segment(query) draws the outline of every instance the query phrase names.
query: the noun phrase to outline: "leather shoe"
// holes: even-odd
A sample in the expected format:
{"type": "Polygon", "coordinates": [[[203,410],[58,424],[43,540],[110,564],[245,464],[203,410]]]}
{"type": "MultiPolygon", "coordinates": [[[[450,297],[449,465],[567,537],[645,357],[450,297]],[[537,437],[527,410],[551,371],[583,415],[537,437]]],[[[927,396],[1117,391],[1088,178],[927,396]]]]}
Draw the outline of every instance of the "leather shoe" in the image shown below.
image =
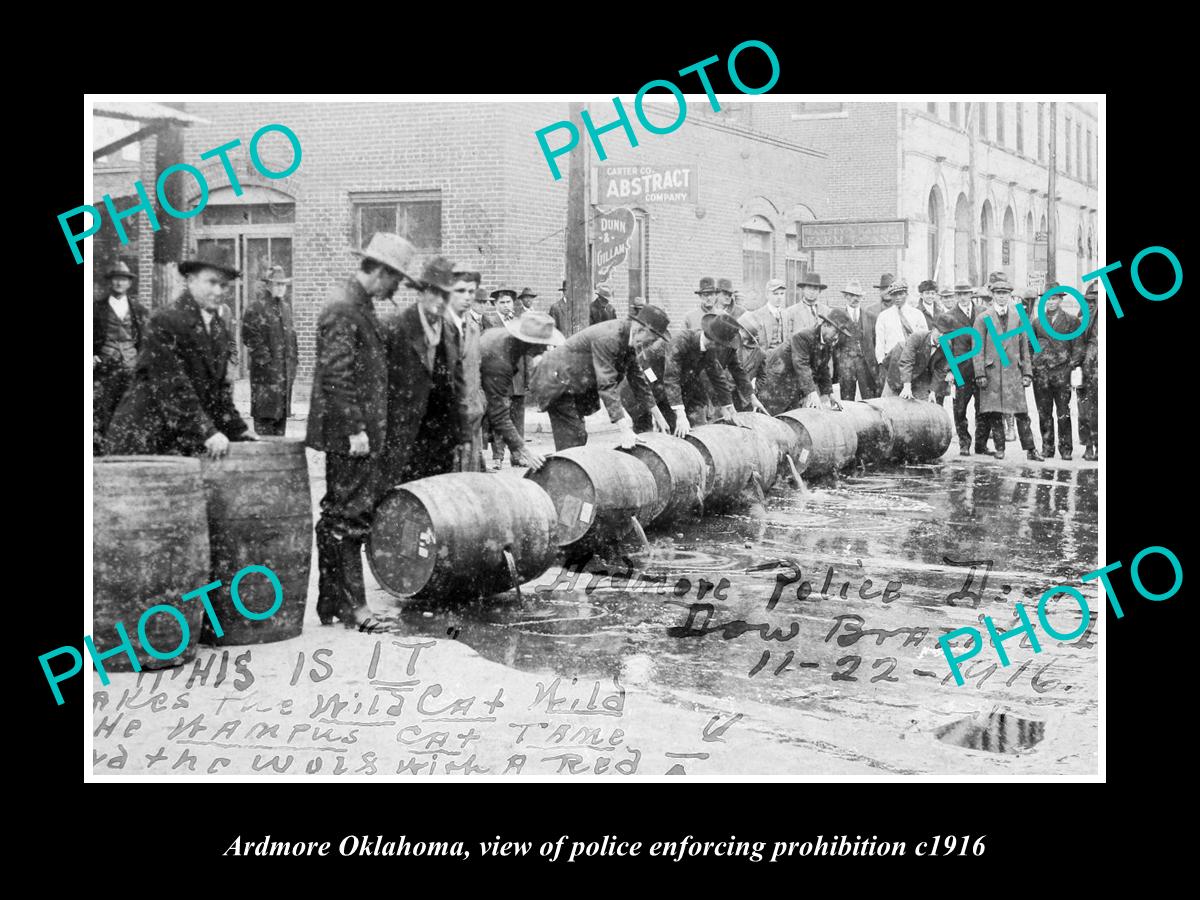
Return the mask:
{"type": "Polygon", "coordinates": [[[991,455],[995,458],[999,460],[1004,459],[1005,452],[1003,449],[999,449],[992,452],[991,455]]]}
{"type": "Polygon", "coordinates": [[[1083,459],[1087,461],[1096,461],[1099,459],[1095,449],[1091,446],[1089,446],[1083,455],[1083,459]]]}
{"type": "Polygon", "coordinates": [[[971,449],[969,443],[960,443],[960,456],[966,456],[971,455],[971,449]]]}
{"type": "Polygon", "coordinates": [[[1065,461],[1070,461],[1072,458],[1072,451],[1063,451],[1061,454],[1061,459],[1065,461]]]}
{"type": "Polygon", "coordinates": [[[1052,447],[1047,449],[1043,449],[1042,453],[1043,459],[1053,459],[1055,455],[1055,451],[1052,447]]]}
{"type": "Polygon", "coordinates": [[[1030,448],[1027,452],[1027,459],[1034,461],[1044,461],[1045,457],[1035,448],[1030,448]]]}

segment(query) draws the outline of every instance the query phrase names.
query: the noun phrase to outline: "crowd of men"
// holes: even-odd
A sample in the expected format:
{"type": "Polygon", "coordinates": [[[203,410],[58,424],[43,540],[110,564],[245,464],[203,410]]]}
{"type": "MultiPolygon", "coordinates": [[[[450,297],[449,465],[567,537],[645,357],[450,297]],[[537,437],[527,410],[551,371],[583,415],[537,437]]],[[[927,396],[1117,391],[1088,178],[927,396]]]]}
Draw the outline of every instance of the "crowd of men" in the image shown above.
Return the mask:
{"type": "MultiPolygon", "coordinates": [[[[1071,458],[1071,370],[1081,367],[1081,434],[1089,459],[1096,459],[1097,317],[1095,284],[1085,294],[1093,315],[1084,336],[1067,342],[1050,336],[1072,332],[1079,321],[1054,297],[1033,327],[1043,350],[1035,355],[1011,312],[1012,285],[998,272],[980,289],[961,281],[946,292],[925,280],[912,306],[904,279],[881,277],[879,302],[866,308],[858,281],[844,286],[845,308],[829,308],[819,296],[828,287],[811,271],[799,281],[800,301],[787,307],[785,282],[771,280],[764,305],[747,312],[731,279],[700,278],[697,303],[673,334],[666,311],[639,298],[619,317],[607,286],[597,287],[586,327],[571,332],[565,281],[547,314],[532,309],[537,293],[504,286],[485,292],[480,275],[435,255],[418,272],[416,248],[398,234],[377,233],[358,254],[358,268],[328,296],[317,321],[315,365],[305,443],[324,454],[326,487],[316,528],[319,577],[317,612],[324,625],[336,620],[370,634],[393,626],[367,607],[361,555],[377,505],[394,485],[440,473],[495,471],[508,449],[513,464],[538,469],[545,460],[525,443],[524,412],[527,394],[549,415],[556,451],[588,442],[587,417],[603,408],[627,448],[641,431],[658,430],[684,436],[693,428],[747,409],[774,414],[799,406],[841,409],[832,392],[837,382],[842,400],[888,396],[941,403],[950,391],[962,455],[972,453],[966,406],[975,399],[974,452],[986,453],[989,435],[1002,458],[1007,437],[1002,417],[1010,413],[1029,458],[1040,460],[1025,403],[1025,386],[1033,384],[1045,455],[1059,454],[1071,458]],[[969,324],[984,344],[955,390],[938,337],[969,324]],[[374,302],[389,299],[403,283],[416,290],[416,302],[380,320],[374,302]],[[997,346],[982,320],[991,316],[1004,341],[997,346]]],[[[284,434],[296,371],[297,344],[284,269],[272,267],[242,323],[250,361],[252,432],[235,407],[227,371],[232,345],[222,301],[226,285],[241,273],[214,256],[200,254],[177,265],[186,285],[175,302],[152,315],[128,296],[134,276],[122,263],[108,271],[109,294],[94,305],[94,450],[99,454],[226,455],[231,442],[284,434]]]]}

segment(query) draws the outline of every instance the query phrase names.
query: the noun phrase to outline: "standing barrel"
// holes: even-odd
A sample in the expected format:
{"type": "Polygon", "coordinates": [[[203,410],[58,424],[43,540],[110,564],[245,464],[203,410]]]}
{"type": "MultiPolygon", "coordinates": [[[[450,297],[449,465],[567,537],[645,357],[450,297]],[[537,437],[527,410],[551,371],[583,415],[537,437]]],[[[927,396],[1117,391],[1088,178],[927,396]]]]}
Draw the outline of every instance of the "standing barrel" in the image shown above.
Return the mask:
{"type": "Polygon", "coordinates": [[[905,400],[893,397],[873,399],[866,402],[881,412],[891,425],[894,435],[894,441],[891,458],[897,461],[933,461],[941,458],[950,447],[954,434],[952,417],[940,404],[911,400],[905,400]]]}
{"type": "Polygon", "coordinates": [[[778,453],[773,443],[752,428],[711,423],[691,430],[686,439],[700,450],[706,466],[705,504],[710,508],[719,508],[737,503],[747,498],[745,492],[755,474],[759,474],[764,492],[772,485],[777,477],[778,453]]]}
{"type": "MultiPolygon", "coordinates": [[[[180,597],[209,583],[210,551],[205,495],[199,460],[170,456],[112,456],[93,460],[93,642],[100,654],[120,644],[115,625],[122,623],[142,667],[150,669],[182,665],[195,656],[204,608],[197,598],[184,603],[180,597]],[[188,643],[175,658],[158,660],[141,649],[138,633],[139,618],[148,608],[162,604],[171,605],[181,611],[189,627],[188,643]]],[[[180,644],[183,630],[175,616],[160,612],[146,619],[147,642],[158,652],[169,652],[180,644]]],[[[117,654],[103,661],[105,671],[133,671],[127,654],[117,654]]]]}
{"type": "Polygon", "coordinates": [[[865,462],[878,463],[890,460],[893,447],[894,436],[890,420],[878,409],[866,402],[841,400],[842,412],[854,426],[857,436],[857,457],[865,462]]]}
{"type": "Polygon", "coordinates": [[[646,514],[647,518],[642,524],[646,526],[653,522],[667,522],[687,512],[702,502],[706,472],[704,459],[696,447],[683,439],[660,433],[645,433],[638,436],[638,444],[627,452],[645,464],[656,482],[656,499],[646,514]]]}
{"type": "MultiPolygon", "coordinates": [[[[218,638],[206,617],[203,638],[205,644],[228,645],[267,643],[295,637],[301,633],[308,591],[313,539],[312,502],[304,444],[300,440],[274,437],[230,444],[228,454],[220,460],[201,459],[201,469],[207,494],[213,580],[220,580],[223,586],[209,595],[224,634],[218,638]],[[281,606],[265,620],[247,619],[234,605],[229,592],[234,574],[248,565],[264,565],[278,577],[283,597],[281,606]]],[[[248,573],[238,583],[238,596],[245,608],[254,613],[265,613],[277,601],[274,586],[264,574],[248,573]]]]}
{"type": "Polygon", "coordinates": [[[573,551],[589,549],[622,537],[632,528],[632,517],[648,516],[658,499],[656,481],[645,464],[638,458],[615,450],[581,446],[559,451],[547,458],[545,464],[536,472],[525,475],[548,493],[557,511],[559,546],[573,551]]]}
{"type": "Polygon", "coordinates": [[[500,593],[541,576],[553,563],[557,554],[554,504],[544,490],[526,479],[488,473],[452,473],[418,479],[395,487],[377,507],[367,545],[368,562],[375,577],[387,592],[402,598],[471,600],[500,593]],[[517,574],[515,585],[505,552],[513,558],[517,574]]]}
{"type": "Polygon", "coordinates": [[[754,429],[776,445],[778,456],[777,472],[783,477],[791,473],[787,467],[783,457],[790,456],[795,460],[800,448],[799,439],[794,429],[779,419],[757,412],[747,411],[737,413],[735,418],[738,423],[754,429]]]}
{"type": "Polygon", "coordinates": [[[811,476],[818,477],[829,475],[853,463],[857,450],[857,433],[851,421],[840,412],[824,409],[800,408],[782,413],[778,418],[788,423],[796,432],[800,447],[796,460],[799,471],[811,476]]]}

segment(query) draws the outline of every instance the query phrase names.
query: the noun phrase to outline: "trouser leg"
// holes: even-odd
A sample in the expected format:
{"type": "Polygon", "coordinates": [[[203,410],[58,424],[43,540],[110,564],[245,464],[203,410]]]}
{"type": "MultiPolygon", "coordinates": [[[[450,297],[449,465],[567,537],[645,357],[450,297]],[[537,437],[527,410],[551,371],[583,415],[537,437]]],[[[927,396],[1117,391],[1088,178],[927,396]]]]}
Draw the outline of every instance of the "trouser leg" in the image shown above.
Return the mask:
{"type": "Polygon", "coordinates": [[[563,394],[547,406],[556,451],[587,444],[587,432],[583,417],[578,408],[575,395],[563,394]]]}
{"type": "Polygon", "coordinates": [[[1035,405],[1038,416],[1043,452],[1053,452],[1055,445],[1055,422],[1053,411],[1055,396],[1049,379],[1035,374],[1032,385],[1034,394],[1035,405]]]}
{"type": "Polygon", "coordinates": [[[131,372],[122,366],[113,367],[111,363],[102,363],[106,368],[99,377],[93,379],[94,394],[93,401],[93,452],[97,455],[107,452],[107,443],[105,436],[112,419],[131,380],[131,372]]]}
{"type": "Polygon", "coordinates": [[[873,368],[866,359],[860,357],[857,364],[857,377],[862,400],[877,398],[880,394],[879,387],[875,379],[873,368]]]}
{"type": "Polygon", "coordinates": [[[320,516],[316,525],[319,579],[318,612],[324,622],[336,615],[345,620],[354,617],[356,611],[367,607],[363,582],[361,547],[369,534],[375,507],[378,503],[381,483],[378,454],[359,457],[341,453],[326,452],[326,492],[320,503],[320,516]]]}
{"type": "Polygon", "coordinates": [[[1081,439],[1086,444],[1093,447],[1098,445],[1098,388],[1096,380],[1085,378],[1079,391],[1081,426],[1081,439]],[[1086,426],[1087,438],[1083,437],[1084,426],[1086,426]]]}
{"type": "MultiPolygon", "coordinates": [[[[515,395],[511,398],[510,407],[510,414],[511,420],[518,434],[525,441],[525,395],[515,395]]],[[[504,445],[502,440],[501,454],[503,457],[504,445]]]]}
{"type": "Polygon", "coordinates": [[[280,436],[285,434],[286,428],[286,417],[276,418],[271,418],[255,417],[253,420],[256,434],[262,436],[280,436]]]}
{"type": "MultiPolygon", "coordinates": [[[[963,385],[957,387],[953,402],[953,415],[956,431],[960,445],[969,444],[972,438],[967,422],[966,413],[967,407],[973,397],[976,397],[976,409],[978,405],[977,387],[973,379],[964,380],[963,385]]],[[[976,411],[976,431],[979,431],[978,411],[976,411]]]]}
{"type": "Polygon", "coordinates": [[[985,449],[979,452],[986,452],[986,442],[988,435],[992,438],[996,451],[1003,451],[1005,447],[1005,439],[1003,414],[998,412],[986,412],[981,414],[983,422],[982,432],[984,436],[982,442],[985,449]]]}
{"type": "Polygon", "coordinates": [[[1058,434],[1058,447],[1061,454],[1071,454],[1073,450],[1072,425],[1070,408],[1071,390],[1068,374],[1055,381],[1053,385],[1053,396],[1056,414],[1058,434]]]}
{"type": "Polygon", "coordinates": [[[1025,450],[1031,450],[1036,448],[1031,425],[1031,416],[1026,412],[1014,414],[1016,430],[1021,447],[1025,450]]]}

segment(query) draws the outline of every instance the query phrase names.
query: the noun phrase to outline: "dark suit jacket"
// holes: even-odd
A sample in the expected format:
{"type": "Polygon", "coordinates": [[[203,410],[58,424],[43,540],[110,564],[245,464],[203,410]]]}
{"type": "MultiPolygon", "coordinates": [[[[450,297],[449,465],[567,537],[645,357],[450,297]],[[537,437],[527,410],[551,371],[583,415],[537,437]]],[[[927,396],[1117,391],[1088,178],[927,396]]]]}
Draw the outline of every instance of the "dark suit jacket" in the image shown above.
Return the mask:
{"type": "Polygon", "coordinates": [[[565,336],[570,336],[570,316],[569,305],[566,298],[560,298],[549,308],[549,313],[554,320],[556,328],[565,336]]]}
{"type": "Polygon", "coordinates": [[[110,454],[197,455],[203,452],[205,440],[220,431],[232,440],[242,439],[248,427],[234,406],[231,385],[225,376],[229,357],[229,337],[224,322],[216,315],[216,338],[206,328],[198,305],[186,289],[172,305],[154,312],[147,324],[132,382],[115,413],[107,433],[110,454]]]}
{"type": "Polygon", "coordinates": [[[876,358],[876,324],[879,316],[886,307],[880,301],[864,309],[863,324],[863,336],[862,347],[864,356],[872,365],[876,358]]]}
{"type": "MultiPolygon", "coordinates": [[[[418,435],[424,425],[426,432],[443,435],[447,454],[458,444],[471,442],[472,433],[461,346],[456,330],[443,323],[442,336],[436,350],[432,369],[428,366],[424,330],[418,316],[422,314],[418,305],[414,303],[389,319],[384,325],[387,353],[387,433],[383,464],[388,483],[397,483],[408,464],[418,435]]],[[[452,471],[453,461],[449,456],[445,461],[445,471],[452,471]]]]}
{"type": "Polygon", "coordinates": [[[820,342],[820,324],[795,332],[791,338],[791,361],[797,377],[799,393],[801,399],[816,390],[823,395],[832,393],[832,382],[831,363],[834,346],[820,342]]]}
{"type": "MultiPolygon", "coordinates": [[[[1034,332],[1037,337],[1042,352],[1032,354],[1031,367],[1035,375],[1067,379],[1072,369],[1076,343],[1085,338],[1086,332],[1075,339],[1061,340],[1048,334],[1044,323],[1039,319],[1035,319],[1033,323],[1034,332]]],[[[1060,308],[1050,318],[1050,323],[1054,330],[1060,334],[1069,334],[1077,329],[1081,319],[1060,308]]]]}
{"type": "Polygon", "coordinates": [[[371,454],[383,451],[387,429],[386,409],[387,373],[383,328],[376,315],[371,299],[356,278],[352,277],[347,282],[334,288],[318,319],[316,339],[316,356],[306,441],[308,446],[318,450],[348,453],[350,436],[366,428],[371,454]]]}
{"type": "Polygon", "coordinates": [[[289,302],[269,296],[258,299],[248,307],[243,318],[242,335],[250,357],[251,415],[255,417],[274,419],[286,417],[290,412],[291,392],[296,373],[298,354],[297,335],[293,324],[291,308],[289,302]]]}
{"type": "Polygon", "coordinates": [[[931,346],[928,332],[918,331],[909,336],[903,344],[899,344],[890,351],[887,360],[887,382],[892,389],[898,393],[905,383],[911,383],[914,397],[919,400],[925,400],[929,393],[943,383],[949,367],[939,345],[931,346]]]}
{"type": "Polygon", "coordinates": [[[1095,302],[1089,302],[1088,306],[1090,313],[1089,323],[1084,333],[1074,340],[1074,346],[1071,362],[1071,368],[1080,367],[1083,379],[1088,382],[1094,382],[1098,377],[1098,321],[1101,311],[1095,302]]]}
{"type": "Polygon", "coordinates": [[[589,312],[589,324],[593,325],[604,321],[611,320],[616,318],[616,311],[611,302],[603,302],[598,297],[590,303],[589,312]]]}
{"type": "Polygon", "coordinates": [[[734,405],[736,392],[738,409],[748,409],[753,389],[735,348],[709,344],[702,352],[700,347],[701,331],[683,331],[673,337],[667,346],[665,368],[665,390],[672,406],[684,405],[689,408],[708,403],[717,406],[734,405]]]}
{"type": "MultiPolygon", "coordinates": [[[[107,294],[101,299],[93,303],[93,356],[100,356],[106,338],[108,317],[113,314],[107,294]]],[[[129,296],[130,322],[132,335],[136,347],[140,352],[147,315],[146,308],[129,296]]]]}
{"type": "MultiPolygon", "coordinates": [[[[512,421],[511,412],[517,375],[547,348],[522,341],[505,329],[493,329],[483,334],[480,343],[480,373],[486,405],[486,416],[494,434],[499,434],[514,453],[524,446],[524,439],[512,421]]],[[[524,403],[524,399],[521,395],[518,402],[524,403]]]]}
{"type": "Polygon", "coordinates": [[[656,402],[643,370],[650,364],[639,356],[629,342],[632,319],[614,318],[585,328],[568,338],[565,344],[550,349],[530,377],[529,389],[542,411],[564,394],[573,394],[585,415],[597,411],[602,401],[613,422],[619,421],[623,411],[619,388],[622,379],[627,378],[638,407],[630,413],[647,410],[656,402]]]}

